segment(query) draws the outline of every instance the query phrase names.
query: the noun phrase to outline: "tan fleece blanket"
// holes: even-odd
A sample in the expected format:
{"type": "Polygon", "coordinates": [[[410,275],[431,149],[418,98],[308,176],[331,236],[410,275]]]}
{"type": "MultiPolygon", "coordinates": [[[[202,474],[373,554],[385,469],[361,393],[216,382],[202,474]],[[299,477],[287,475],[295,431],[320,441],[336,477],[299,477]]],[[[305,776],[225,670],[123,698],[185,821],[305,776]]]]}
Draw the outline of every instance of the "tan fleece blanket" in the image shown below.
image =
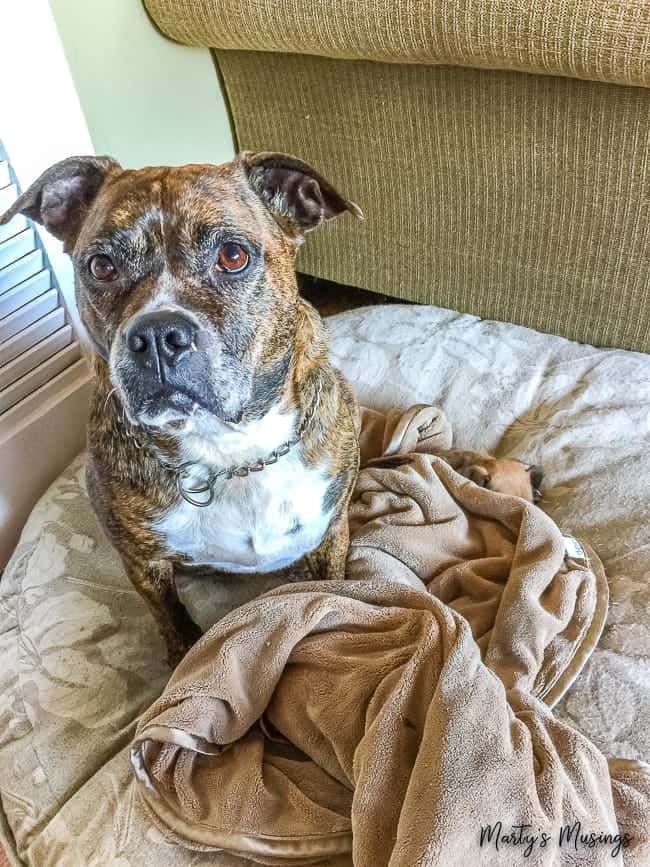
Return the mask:
{"type": "Polygon", "coordinates": [[[190,848],[226,850],[261,864],[352,864],[364,867],[436,865],[650,864],[647,818],[650,813],[650,768],[639,761],[609,761],[581,734],[554,719],[550,708],[579,672],[600,634],[607,606],[607,586],[598,558],[562,534],[541,510],[525,501],[476,487],[432,452],[451,445],[450,429],[441,411],[419,405],[403,414],[364,413],[361,471],[350,513],[352,539],[346,582],[291,583],[234,610],[208,632],[179,665],[161,698],[142,716],[131,753],[141,798],[157,827],[173,840],[190,848]]]}

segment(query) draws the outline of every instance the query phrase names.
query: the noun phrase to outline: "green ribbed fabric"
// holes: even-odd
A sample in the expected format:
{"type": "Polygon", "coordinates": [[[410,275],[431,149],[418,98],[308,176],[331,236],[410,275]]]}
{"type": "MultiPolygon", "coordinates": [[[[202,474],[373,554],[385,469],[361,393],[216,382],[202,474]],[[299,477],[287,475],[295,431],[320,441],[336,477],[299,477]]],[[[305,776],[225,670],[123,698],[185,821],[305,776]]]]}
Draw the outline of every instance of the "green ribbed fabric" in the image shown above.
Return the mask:
{"type": "Polygon", "coordinates": [[[438,0],[145,0],[145,4],[162,32],[183,43],[225,49],[290,52],[343,59],[365,59],[386,62],[426,64],[446,64],[495,69],[509,69],[634,85],[650,86],[650,3],[646,0],[438,0]]]}
{"type": "Polygon", "coordinates": [[[505,71],[348,61],[288,54],[217,51],[218,61],[226,84],[240,148],[287,151],[311,163],[365,211],[366,223],[344,217],[312,233],[300,254],[298,267],[310,274],[406,299],[435,304],[486,317],[514,322],[584,342],[650,351],[650,195],[647,164],[650,151],[650,90],[505,71]]]}

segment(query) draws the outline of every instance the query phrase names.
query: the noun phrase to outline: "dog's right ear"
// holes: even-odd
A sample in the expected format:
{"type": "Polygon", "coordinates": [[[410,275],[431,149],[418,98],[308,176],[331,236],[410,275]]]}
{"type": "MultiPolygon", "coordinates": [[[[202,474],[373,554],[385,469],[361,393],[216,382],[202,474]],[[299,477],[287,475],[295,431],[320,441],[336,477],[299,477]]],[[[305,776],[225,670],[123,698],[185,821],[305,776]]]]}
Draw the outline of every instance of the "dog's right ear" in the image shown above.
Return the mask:
{"type": "Polygon", "coordinates": [[[21,213],[44,226],[50,233],[63,242],[65,251],[71,252],[91,205],[109,174],[121,171],[120,165],[110,157],[79,156],[66,159],[47,169],[16,201],[0,218],[0,225],[5,224],[17,214],[21,213]]]}
{"type": "Polygon", "coordinates": [[[364,220],[362,211],[356,203],[346,199],[323,177],[303,161],[286,154],[267,152],[255,153],[246,151],[238,154],[238,161],[244,170],[250,185],[277,221],[287,233],[301,240],[304,233],[346,211],[350,212],[358,219],[364,220]]]}

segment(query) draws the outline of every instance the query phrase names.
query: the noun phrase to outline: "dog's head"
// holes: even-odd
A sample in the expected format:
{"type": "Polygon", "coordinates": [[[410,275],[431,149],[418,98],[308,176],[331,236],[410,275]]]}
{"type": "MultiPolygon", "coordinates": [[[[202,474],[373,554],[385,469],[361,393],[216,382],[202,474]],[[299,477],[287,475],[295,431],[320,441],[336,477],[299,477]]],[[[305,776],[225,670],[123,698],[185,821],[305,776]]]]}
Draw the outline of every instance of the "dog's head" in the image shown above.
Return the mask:
{"type": "Polygon", "coordinates": [[[362,213],[305,163],[286,155],[244,153],[231,163],[126,171],[108,157],[77,157],[62,161],[45,172],[0,219],[3,224],[20,212],[40,223],[63,242],[74,263],[77,302],[82,320],[98,354],[108,363],[111,379],[132,421],[162,427],[179,425],[201,412],[233,424],[250,414],[258,414],[277,400],[291,367],[298,325],[299,300],[294,271],[294,256],[305,232],[347,210],[359,217],[362,213]]]}

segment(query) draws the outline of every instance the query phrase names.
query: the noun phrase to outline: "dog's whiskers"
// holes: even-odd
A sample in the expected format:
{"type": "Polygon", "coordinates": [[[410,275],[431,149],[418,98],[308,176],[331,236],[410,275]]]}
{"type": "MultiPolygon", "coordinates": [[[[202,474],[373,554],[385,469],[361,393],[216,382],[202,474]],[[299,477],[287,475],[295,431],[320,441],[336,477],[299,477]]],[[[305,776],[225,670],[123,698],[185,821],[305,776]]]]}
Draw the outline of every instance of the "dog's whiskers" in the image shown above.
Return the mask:
{"type": "Polygon", "coordinates": [[[117,391],[117,387],[113,387],[108,394],[105,401],[103,409],[105,411],[109,401],[117,391]]]}

